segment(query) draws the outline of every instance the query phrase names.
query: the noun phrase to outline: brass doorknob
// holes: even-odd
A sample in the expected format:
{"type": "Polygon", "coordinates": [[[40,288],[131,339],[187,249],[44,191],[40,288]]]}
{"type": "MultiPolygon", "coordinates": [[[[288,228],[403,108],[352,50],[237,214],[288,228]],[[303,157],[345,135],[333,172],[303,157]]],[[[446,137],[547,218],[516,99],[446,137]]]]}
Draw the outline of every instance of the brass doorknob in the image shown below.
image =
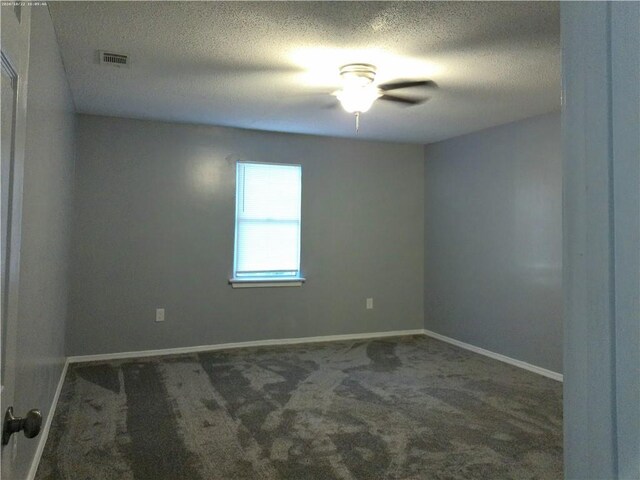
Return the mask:
{"type": "Polygon", "coordinates": [[[40,432],[42,424],[42,415],[39,409],[33,409],[28,412],[25,417],[15,417],[13,413],[13,407],[9,407],[6,412],[4,419],[2,437],[2,445],[7,445],[12,434],[23,431],[26,438],[35,438],[40,432]]]}

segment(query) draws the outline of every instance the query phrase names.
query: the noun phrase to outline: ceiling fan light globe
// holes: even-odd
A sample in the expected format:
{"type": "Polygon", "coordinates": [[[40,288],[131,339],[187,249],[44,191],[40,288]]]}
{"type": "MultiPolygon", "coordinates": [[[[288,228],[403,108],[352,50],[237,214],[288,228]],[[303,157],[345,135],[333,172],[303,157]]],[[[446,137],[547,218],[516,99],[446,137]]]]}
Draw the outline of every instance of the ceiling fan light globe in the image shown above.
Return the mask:
{"type": "Polygon", "coordinates": [[[356,88],[352,89],[344,89],[336,93],[336,96],[340,102],[344,110],[350,113],[357,113],[355,112],[363,113],[369,110],[376,99],[380,96],[377,90],[369,88],[356,88]]]}

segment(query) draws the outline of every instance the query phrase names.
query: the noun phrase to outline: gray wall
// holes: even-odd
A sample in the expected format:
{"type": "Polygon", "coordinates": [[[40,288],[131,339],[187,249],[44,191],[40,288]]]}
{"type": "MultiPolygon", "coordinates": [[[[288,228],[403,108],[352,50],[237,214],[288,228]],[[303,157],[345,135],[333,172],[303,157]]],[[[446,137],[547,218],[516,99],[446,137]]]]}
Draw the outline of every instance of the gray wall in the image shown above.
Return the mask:
{"type": "Polygon", "coordinates": [[[562,166],[559,112],[505,125],[434,144],[425,146],[425,328],[443,335],[557,372],[562,372],[562,217],[562,166]]]}
{"type": "MultiPolygon", "coordinates": [[[[67,283],[72,210],[71,203],[75,154],[74,147],[75,116],[73,103],[64,72],[51,20],[46,7],[33,7],[31,11],[31,30],[28,97],[27,102],[27,130],[24,171],[18,331],[17,335],[16,382],[15,404],[19,415],[31,408],[40,408],[47,416],[57,386],[65,359],[64,347],[67,312],[67,283]]],[[[25,478],[39,440],[29,440],[18,434],[18,457],[15,463],[14,479],[25,478]]]]}
{"type": "Polygon", "coordinates": [[[359,141],[80,115],[78,121],[78,148],[71,311],[71,321],[67,331],[68,355],[131,351],[267,339],[423,328],[423,207],[424,163],[422,146],[359,141]],[[235,160],[296,163],[303,164],[302,269],[307,281],[301,288],[267,288],[233,289],[228,285],[233,262],[235,173],[235,160]],[[166,308],[166,322],[154,323],[156,307],[166,308]],[[374,310],[365,310],[365,297],[374,297],[374,310]]]}

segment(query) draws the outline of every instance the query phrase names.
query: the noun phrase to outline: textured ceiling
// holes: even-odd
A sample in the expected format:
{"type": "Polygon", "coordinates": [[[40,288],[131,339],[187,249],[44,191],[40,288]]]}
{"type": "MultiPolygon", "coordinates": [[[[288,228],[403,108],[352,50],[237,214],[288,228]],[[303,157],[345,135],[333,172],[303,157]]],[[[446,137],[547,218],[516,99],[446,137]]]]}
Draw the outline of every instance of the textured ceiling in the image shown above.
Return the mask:
{"type": "Polygon", "coordinates": [[[559,5],[551,2],[135,2],[49,2],[77,110],[84,113],[349,137],[355,137],[353,116],[338,108],[329,108],[336,100],[328,94],[339,86],[338,68],[345,63],[366,62],[378,66],[378,81],[431,78],[440,86],[436,91],[413,89],[393,93],[430,95],[431,101],[411,108],[379,101],[362,118],[359,138],[428,143],[560,108],[560,70],[559,5]],[[130,54],[130,69],[99,65],[97,49],[130,54]]]}

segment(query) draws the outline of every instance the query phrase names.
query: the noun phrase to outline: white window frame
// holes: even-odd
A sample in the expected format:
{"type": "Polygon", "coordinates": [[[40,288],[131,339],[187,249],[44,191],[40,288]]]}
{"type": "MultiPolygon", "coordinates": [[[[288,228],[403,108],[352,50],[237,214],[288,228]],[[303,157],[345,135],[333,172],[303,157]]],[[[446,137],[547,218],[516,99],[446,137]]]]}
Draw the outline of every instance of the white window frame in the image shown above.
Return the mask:
{"type": "Polygon", "coordinates": [[[301,243],[302,217],[302,210],[300,213],[300,227],[298,233],[299,263],[298,276],[284,277],[276,277],[240,278],[236,278],[238,246],[238,187],[237,182],[238,178],[239,164],[258,164],[280,166],[292,166],[299,167],[301,171],[301,203],[302,201],[302,164],[297,164],[270,162],[246,161],[237,161],[235,167],[235,176],[236,184],[234,194],[234,242],[233,269],[233,276],[229,281],[230,285],[234,288],[286,287],[301,287],[306,280],[302,275],[302,264],[301,253],[302,247],[301,243]]]}

